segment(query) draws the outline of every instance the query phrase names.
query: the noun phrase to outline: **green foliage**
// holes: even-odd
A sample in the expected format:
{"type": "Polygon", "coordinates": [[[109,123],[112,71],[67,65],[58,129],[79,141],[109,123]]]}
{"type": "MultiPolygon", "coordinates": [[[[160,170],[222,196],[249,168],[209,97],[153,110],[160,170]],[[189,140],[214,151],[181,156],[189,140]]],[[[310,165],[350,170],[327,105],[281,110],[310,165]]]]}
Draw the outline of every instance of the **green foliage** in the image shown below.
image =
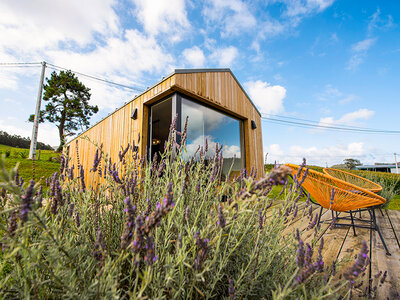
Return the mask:
{"type": "MultiPolygon", "coordinates": [[[[183,147],[171,149],[175,142],[170,141],[160,159],[148,164],[131,148],[119,162],[113,162],[103,153],[101,160],[98,154],[92,171],[96,181],[105,175],[102,170],[108,170],[103,183],[87,188],[83,185],[82,177],[69,178],[70,170],[62,164],[62,173],[52,178],[52,188],[42,199],[26,184],[22,189],[15,182],[16,170],[9,172],[0,167],[0,185],[10,193],[1,201],[0,232],[4,253],[0,260],[0,298],[126,298],[145,299],[166,298],[175,299],[232,298],[275,299],[316,298],[337,299],[340,293],[346,297],[349,292],[349,284],[333,274],[330,268],[322,265],[322,272],[310,271],[317,266],[311,251],[304,252],[292,234],[295,229],[290,227],[295,217],[305,217],[307,209],[296,212],[298,191],[294,185],[282,192],[279,208],[268,194],[271,184],[282,181],[286,169],[274,170],[265,178],[258,181],[243,175],[233,181],[220,181],[222,165],[218,153],[210,160],[206,161],[204,152],[200,151],[195,160],[187,161],[182,156],[183,147]],[[306,256],[306,266],[295,263],[299,253],[306,256]],[[223,195],[228,199],[225,203],[220,203],[223,195]],[[136,210],[129,205],[130,201],[136,206],[136,210]]],[[[311,229],[300,230],[299,240],[302,234],[311,229]]],[[[310,247],[317,246],[313,240],[310,247]]]]}
{"type": "MultiPolygon", "coordinates": [[[[7,146],[22,148],[29,149],[31,141],[30,138],[20,137],[22,136],[16,135],[11,135],[4,131],[0,131],[0,144],[3,145],[9,145],[7,146]]],[[[39,142],[37,142],[37,149],[48,150],[52,150],[52,147],[43,143],[39,142]]]]}
{"type": "MultiPolygon", "coordinates": [[[[48,121],[52,123],[55,123],[59,130],[60,144],[58,151],[61,151],[63,146],[65,143],[65,137],[74,134],[74,131],[89,127],[89,120],[92,115],[98,112],[98,107],[89,105],[90,95],[90,89],[80,82],[76,76],[70,71],[62,71],[58,74],[54,71],[51,75],[50,79],[46,78],[47,82],[44,86],[44,93],[43,100],[47,102],[45,109],[40,111],[40,122],[48,121]]],[[[34,115],[30,115],[29,121],[33,122],[34,118],[34,115]]]]}
{"type": "Polygon", "coordinates": [[[343,161],[346,167],[346,168],[351,170],[352,169],[356,166],[361,165],[361,164],[360,160],[351,158],[346,158],[348,159],[344,159],[344,161],[343,161]]]}

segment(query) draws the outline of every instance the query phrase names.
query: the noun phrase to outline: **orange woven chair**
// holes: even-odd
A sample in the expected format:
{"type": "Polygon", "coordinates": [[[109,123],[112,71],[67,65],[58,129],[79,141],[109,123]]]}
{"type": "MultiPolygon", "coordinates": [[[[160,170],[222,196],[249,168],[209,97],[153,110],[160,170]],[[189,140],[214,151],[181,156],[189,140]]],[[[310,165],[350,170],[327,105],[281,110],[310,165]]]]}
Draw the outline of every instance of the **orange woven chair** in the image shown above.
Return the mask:
{"type": "Polygon", "coordinates": [[[382,186],[379,185],[374,182],[367,179],[351,173],[346,171],[332,168],[324,168],[323,171],[324,173],[333,177],[355,185],[362,188],[370,191],[376,193],[382,191],[382,186]]]}
{"type": "MultiPolygon", "coordinates": [[[[300,166],[292,164],[285,164],[292,169],[292,175],[315,200],[321,207],[319,218],[321,217],[323,208],[331,210],[333,217],[333,212],[345,212],[350,214],[351,224],[337,224],[335,225],[351,226],[353,227],[354,235],[356,235],[355,227],[369,228],[377,231],[381,239],[386,251],[386,254],[390,255],[390,254],[384,241],[376,221],[374,207],[386,203],[386,200],[382,197],[366,189],[340,179],[312,170],[300,167],[300,166]],[[355,225],[353,215],[355,210],[368,210],[371,217],[370,226],[355,225]]],[[[342,217],[339,219],[347,219],[349,218],[342,217]]],[[[366,220],[359,220],[364,222],[366,220]]]]}

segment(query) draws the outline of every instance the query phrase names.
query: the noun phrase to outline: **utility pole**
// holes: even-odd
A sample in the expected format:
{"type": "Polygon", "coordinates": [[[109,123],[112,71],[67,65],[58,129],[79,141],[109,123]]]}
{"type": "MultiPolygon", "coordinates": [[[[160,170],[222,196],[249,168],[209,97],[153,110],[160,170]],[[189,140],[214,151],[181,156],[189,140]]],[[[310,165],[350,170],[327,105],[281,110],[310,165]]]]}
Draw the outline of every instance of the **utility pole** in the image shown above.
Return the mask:
{"type": "Polygon", "coordinates": [[[400,174],[399,172],[397,160],[396,155],[396,153],[394,153],[394,157],[396,166],[396,173],[399,174],[400,174]]]}
{"type": "Polygon", "coordinates": [[[31,159],[35,160],[36,156],[37,136],[40,117],[40,112],[42,93],[44,78],[45,73],[46,63],[44,60],[41,64],[42,64],[42,69],[41,73],[40,82],[37,99],[36,107],[33,126],[32,133],[31,143],[30,146],[29,159],[31,159]]]}

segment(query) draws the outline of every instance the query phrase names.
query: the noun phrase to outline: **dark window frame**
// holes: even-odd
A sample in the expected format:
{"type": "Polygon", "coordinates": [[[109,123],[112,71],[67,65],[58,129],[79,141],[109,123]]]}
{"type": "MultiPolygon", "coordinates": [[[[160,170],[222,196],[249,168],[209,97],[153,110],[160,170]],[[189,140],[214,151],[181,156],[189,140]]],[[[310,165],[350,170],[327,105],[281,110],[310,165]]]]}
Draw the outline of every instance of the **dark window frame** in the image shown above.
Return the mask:
{"type": "MultiPolygon", "coordinates": [[[[162,102],[171,98],[172,102],[172,120],[177,116],[176,125],[176,130],[180,132],[184,129],[181,128],[182,120],[182,98],[195,103],[222,114],[235,120],[239,121],[240,147],[241,153],[242,169],[246,168],[246,161],[245,138],[245,134],[244,121],[246,120],[234,116],[222,110],[208,104],[200,101],[182,93],[179,92],[175,92],[149,105],[148,124],[148,143],[147,148],[148,156],[148,160],[152,159],[151,147],[152,129],[151,119],[152,107],[162,102]]],[[[180,143],[180,137],[179,134],[176,138],[177,143],[180,143]]]]}

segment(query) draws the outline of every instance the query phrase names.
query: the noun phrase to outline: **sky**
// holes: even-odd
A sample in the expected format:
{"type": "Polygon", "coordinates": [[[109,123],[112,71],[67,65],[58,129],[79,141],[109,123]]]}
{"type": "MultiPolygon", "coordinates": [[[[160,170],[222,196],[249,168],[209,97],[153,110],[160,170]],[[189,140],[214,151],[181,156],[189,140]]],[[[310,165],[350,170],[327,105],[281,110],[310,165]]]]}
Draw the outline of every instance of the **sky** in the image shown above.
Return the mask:
{"type": "MultiPolygon", "coordinates": [[[[91,105],[99,105],[99,113],[91,119],[92,125],[177,68],[230,68],[264,116],[298,122],[302,119],[329,126],[350,126],[388,130],[400,130],[400,1],[292,0],[243,1],[239,0],[190,1],[178,0],[71,0],[67,1],[25,0],[16,1],[0,0],[0,106],[0,130],[27,137],[31,137],[32,123],[27,122],[29,115],[34,113],[40,78],[40,66],[12,67],[1,64],[13,62],[46,62],[136,88],[137,90],[124,89],[85,77],[77,76],[85,85],[91,88],[91,105]]],[[[313,128],[263,119],[262,124],[264,153],[268,163],[300,163],[304,156],[310,164],[324,166],[342,163],[345,158],[356,158],[366,165],[378,162],[394,163],[394,153],[400,153],[400,134],[377,134],[328,130],[323,128],[313,128]]],[[[55,124],[45,123],[39,126],[39,141],[54,145],[59,143],[58,132],[55,124]]],[[[46,78],[54,69],[46,68],[46,78]]]]}

